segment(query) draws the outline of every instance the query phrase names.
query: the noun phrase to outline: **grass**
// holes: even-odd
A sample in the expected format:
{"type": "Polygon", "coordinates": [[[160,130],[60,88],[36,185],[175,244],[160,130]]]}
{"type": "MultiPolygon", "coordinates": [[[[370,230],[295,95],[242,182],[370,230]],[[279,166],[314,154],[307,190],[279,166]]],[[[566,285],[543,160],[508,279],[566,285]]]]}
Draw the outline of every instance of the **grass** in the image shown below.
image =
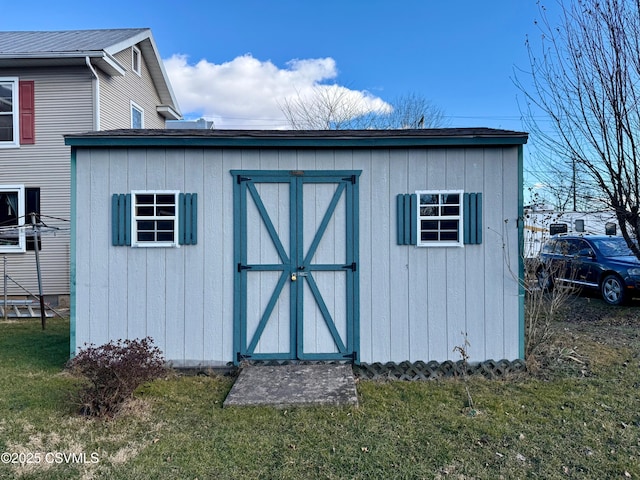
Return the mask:
{"type": "Polygon", "coordinates": [[[21,466],[0,463],[0,479],[254,479],[487,478],[640,478],[640,338],[638,334],[639,306],[611,309],[598,300],[580,297],[555,326],[560,335],[543,374],[498,381],[471,378],[467,381],[479,414],[472,417],[465,413],[467,397],[462,381],[448,380],[417,383],[360,381],[358,387],[360,407],[326,407],[280,410],[262,407],[222,409],[222,403],[234,380],[224,376],[170,376],[142,387],[122,414],[111,422],[81,418],[75,413],[69,396],[77,389],[75,381],[62,370],[68,354],[68,321],[50,320],[44,333],[37,322],[0,322],[0,452],[42,454],[40,463],[21,466]],[[72,460],[44,455],[55,453],[77,454],[72,460]]]}

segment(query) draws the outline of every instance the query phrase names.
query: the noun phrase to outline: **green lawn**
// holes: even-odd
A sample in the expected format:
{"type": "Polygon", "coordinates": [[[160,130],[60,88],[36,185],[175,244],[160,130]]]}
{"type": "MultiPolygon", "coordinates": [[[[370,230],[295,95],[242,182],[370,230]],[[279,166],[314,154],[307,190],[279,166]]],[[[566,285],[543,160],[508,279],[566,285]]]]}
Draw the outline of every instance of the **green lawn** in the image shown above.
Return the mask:
{"type": "MultiPolygon", "coordinates": [[[[640,478],[640,342],[637,331],[640,315],[638,307],[615,310],[623,315],[624,321],[611,321],[603,309],[594,323],[582,318],[557,324],[561,337],[557,355],[543,375],[496,381],[473,378],[467,383],[479,414],[473,417],[465,414],[466,391],[461,380],[443,380],[420,383],[359,381],[360,407],[297,408],[286,410],[253,407],[222,409],[222,403],[233,382],[226,376],[172,376],[138,389],[135,400],[113,421],[84,419],[74,413],[70,397],[76,388],[74,380],[62,370],[68,354],[68,321],[50,320],[44,333],[36,320],[0,323],[0,451],[33,462],[25,465],[0,463],[0,479],[182,479],[449,478],[559,478],[640,478]]],[[[595,300],[580,299],[598,305],[595,300]]]]}

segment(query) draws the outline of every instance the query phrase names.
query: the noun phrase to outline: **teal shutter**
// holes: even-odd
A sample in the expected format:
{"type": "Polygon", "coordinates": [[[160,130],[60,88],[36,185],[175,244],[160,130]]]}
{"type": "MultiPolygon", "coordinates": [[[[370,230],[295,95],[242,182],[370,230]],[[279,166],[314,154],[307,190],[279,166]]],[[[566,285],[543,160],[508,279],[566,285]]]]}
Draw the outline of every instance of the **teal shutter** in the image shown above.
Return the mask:
{"type": "Polygon", "coordinates": [[[417,245],[417,194],[398,194],[397,199],[397,245],[417,245]]]}
{"type": "Polygon", "coordinates": [[[112,245],[117,246],[131,246],[131,194],[112,194],[112,245]]]}
{"type": "Polygon", "coordinates": [[[197,193],[179,193],[179,245],[193,245],[197,244],[197,193]]]}
{"type": "Polygon", "coordinates": [[[482,193],[464,193],[463,203],[464,235],[464,244],[482,244],[482,193]]]}

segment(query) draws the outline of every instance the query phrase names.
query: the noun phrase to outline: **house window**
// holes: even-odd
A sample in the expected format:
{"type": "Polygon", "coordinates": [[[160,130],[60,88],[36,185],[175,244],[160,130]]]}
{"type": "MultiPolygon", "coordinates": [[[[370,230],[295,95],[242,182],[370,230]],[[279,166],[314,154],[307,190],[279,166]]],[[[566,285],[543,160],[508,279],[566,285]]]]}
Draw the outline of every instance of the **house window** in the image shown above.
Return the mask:
{"type": "Polygon", "coordinates": [[[132,49],[132,69],[136,74],[141,75],[141,53],[140,51],[137,47],[133,46],[132,49]]]}
{"type": "Polygon", "coordinates": [[[0,77],[0,148],[9,148],[19,146],[19,122],[18,87],[18,79],[11,77],[0,77]]]}
{"type": "Polygon", "coordinates": [[[165,247],[178,245],[177,233],[178,229],[178,191],[132,191],[133,214],[132,219],[132,246],[145,247],[165,247]]]}
{"type": "Polygon", "coordinates": [[[131,128],[136,129],[140,129],[144,128],[144,110],[138,105],[134,102],[131,102],[131,128]]]}
{"type": "Polygon", "coordinates": [[[24,230],[20,227],[24,225],[25,217],[24,186],[20,185],[0,185],[0,253],[25,252],[25,235],[24,230]]]}
{"type": "Polygon", "coordinates": [[[456,190],[454,191],[417,191],[417,220],[418,224],[417,229],[418,235],[417,246],[463,246],[463,229],[462,207],[463,191],[456,190]]]}

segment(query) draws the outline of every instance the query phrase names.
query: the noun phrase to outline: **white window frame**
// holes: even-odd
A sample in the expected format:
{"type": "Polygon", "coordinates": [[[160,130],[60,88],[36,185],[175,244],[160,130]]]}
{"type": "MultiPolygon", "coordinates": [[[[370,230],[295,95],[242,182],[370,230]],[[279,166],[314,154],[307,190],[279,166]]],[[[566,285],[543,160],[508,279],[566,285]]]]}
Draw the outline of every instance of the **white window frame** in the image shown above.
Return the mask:
{"type": "Polygon", "coordinates": [[[3,116],[13,115],[13,139],[10,141],[0,141],[0,148],[18,148],[20,145],[19,118],[20,109],[19,106],[19,77],[0,77],[0,83],[5,84],[10,84],[12,92],[12,112],[0,113],[3,116]]]}
{"type": "MultiPolygon", "coordinates": [[[[26,243],[24,227],[25,223],[25,189],[24,185],[0,185],[0,192],[4,192],[17,193],[18,204],[17,221],[16,227],[19,229],[18,238],[18,245],[0,245],[0,253],[21,253],[26,252],[26,243]]],[[[7,227],[7,225],[0,225],[0,231],[2,231],[2,227],[7,227]]],[[[6,206],[0,206],[0,208],[4,208],[6,206]]]]}
{"type": "Polygon", "coordinates": [[[142,57],[140,49],[134,46],[132,46],[132,71],[136,73],[139,76],[141,76],[141,69],[142,57]]]}
{"type": "Polygon", "coordinates": [[[131,128],[134,129],[139,129],[137,128],[143,129],[144,127],[144,110],[141,106],[136,103],[132,101],[130,102],[130,106],[131,128]],[[134,110],[140,112],[141,120],[141,126],[139,127],[135,127],[134,124],[134,110]]]}
{"type": "MultiPolygon", "coordinates": [[[[464,190],[420,190],[416,191],[417,199],[417,223],[416,227],[417,237],[417,247],[464,247],[464,221],[463,217],[464,203],[464,190]],[[458,228],[457,229],[457,241],[449,240],[422,240],[422,234],[421,221],[457,221],[458,228]],[[438,215],[421,215],[421,195],[438,195],[439,199],[439,203],[433,205],[438,208],[438,215]],[[449,204],[442,203],[442,195],[459,194],[459,199],[457,204],[451,204],[458,206],[458,215],[451,214],[447,215],[443,214],[441,208],[449,204]]],[[[440,232],[442,231],[439,227],[436,231],[440,232]]]]}
{"type": "MultiPolygon", "coordinates": [[[[175,190],[133,190],[131,193],[131,247],[138,247],[152,248],[156,247],[172,247],[179,248],[179,191],[175,190]],[[137,195],[174,195],[174,216],[137,215],[137,195]],[[138,220],[143,221],[173,221],[173,241],[139,241],[137,224],[138,220]]],[[[154,206],[159,205],[154,202],[154,206]]]]}

